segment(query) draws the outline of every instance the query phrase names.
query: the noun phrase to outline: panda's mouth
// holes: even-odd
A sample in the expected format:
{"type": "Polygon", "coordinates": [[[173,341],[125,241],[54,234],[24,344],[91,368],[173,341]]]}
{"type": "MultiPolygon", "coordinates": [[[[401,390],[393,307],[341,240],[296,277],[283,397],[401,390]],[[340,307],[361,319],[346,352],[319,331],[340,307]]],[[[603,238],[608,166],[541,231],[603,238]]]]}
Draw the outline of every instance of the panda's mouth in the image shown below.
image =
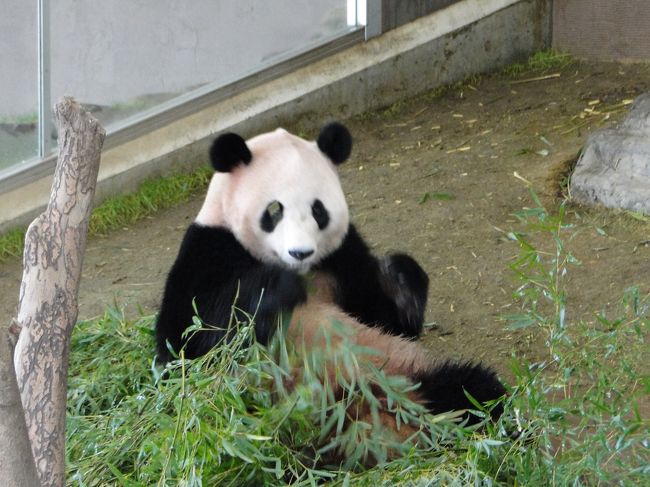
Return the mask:
{"type": "Polygon", "coordinates": [[[313,262],[292,262],[290,263],[283,260],[283,264],[290,270],[298,273],[303,275],[309,272],[313,266],[313,262]]]}
{"type": "Polygon", "coordinates": [[[283,267],[291,271],[296,272],[302,275],[310,271],[315,264],[315,262],[312,258],[307,261],[297,261],[294,259],[290,260],[282,258],[278,252],[274,250],[272,253],[275,263],[279,263],[283,267]]]}
{"type": "Polygon", "coordinates": [[[310,270],[311,270],[312,266],[310,263],[305,263],[295,266],[294,270],[300,274],[303,275],[307,274],[310,270]]]}

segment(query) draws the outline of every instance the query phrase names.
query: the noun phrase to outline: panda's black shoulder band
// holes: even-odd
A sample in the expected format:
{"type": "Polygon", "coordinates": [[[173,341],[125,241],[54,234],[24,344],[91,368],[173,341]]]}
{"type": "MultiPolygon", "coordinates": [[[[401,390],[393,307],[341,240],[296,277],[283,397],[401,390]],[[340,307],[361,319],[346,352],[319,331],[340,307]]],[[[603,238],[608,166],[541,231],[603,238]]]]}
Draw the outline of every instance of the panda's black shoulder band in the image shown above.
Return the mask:
{"type": "Polygon", "coordinates": [[[224,133],[216,138],[213,143],[210,150],[210,157],[211,163],[214,169],[219,172],[229,172],[235,167],[240,164],[247,164],[252,160],[252,155],[244,140],[240,135],[233,133],[224,133]]]}
{"type": "Polygon", "coordinates": [[[352,138],[347,128],[342,124],[338,122],[331,122],[322,129],[317,140],[317,144],[320,150],[330,158],[335,164],[339,164],[345,161],[350,155],[352,147],[352,138]]]}

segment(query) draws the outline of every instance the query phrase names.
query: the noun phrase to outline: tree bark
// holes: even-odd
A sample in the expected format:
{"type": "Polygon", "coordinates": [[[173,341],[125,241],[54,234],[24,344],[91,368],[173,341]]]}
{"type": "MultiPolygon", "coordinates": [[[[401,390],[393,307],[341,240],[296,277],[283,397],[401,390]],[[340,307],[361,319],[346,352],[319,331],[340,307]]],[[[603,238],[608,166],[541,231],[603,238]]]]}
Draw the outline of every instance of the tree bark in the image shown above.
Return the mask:
{"type": "Polygon", "coordinates": [[[65,424],[69,341],[78,313],[77,298],[88,225],[97,178],[105,131],[89,113],[83,112],[79,104],[71,98],[63,98],[55,107],[54,113],[59,135],[59,155],[49,202],[46,210],[32,222],[26,233],[23,263],[23,279],[21,285],[17,321],[21,328],[14,355],[14,365],[35,464],[42,486],[63,486],[65,482],[65,424]]]}
{"type": "Polygon", "coordinates": [[[32,487],[40,485],[33,458],[19,392],[14,371],[12,356],[13,345],[7,329],[0,333],[0,482],[4,485],[19,487],[32,487]]]}

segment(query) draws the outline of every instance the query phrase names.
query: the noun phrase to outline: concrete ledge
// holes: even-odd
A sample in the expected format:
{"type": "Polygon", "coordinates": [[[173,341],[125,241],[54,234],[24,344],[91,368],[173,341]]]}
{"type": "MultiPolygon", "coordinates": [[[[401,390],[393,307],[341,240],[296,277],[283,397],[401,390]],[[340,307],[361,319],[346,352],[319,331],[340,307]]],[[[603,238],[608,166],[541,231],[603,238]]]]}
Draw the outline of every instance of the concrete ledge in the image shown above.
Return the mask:
{"type": "MultiPolygon", "coordinates": [[[[237,95],[119,146],[110,148],[103,153],[95,202],[115,194],[135,190],[143,179],[181,169],[191,169],[206,160],[207,148],[214,134],[227,130],[235,131],[247,136],[282,125],[298,126],[308,131],[333,118],[344,118],[372,109],[389,105],[399,100],[448,83],[452,83],[473,74],[494,70],[527,57],[534,52],[550,45],[551,0],[464,0],[335,55],[237,95]]],[[[0,195],[0,231],[31,221],[47,203],[52,178],[47,177],[0,195]]]]}

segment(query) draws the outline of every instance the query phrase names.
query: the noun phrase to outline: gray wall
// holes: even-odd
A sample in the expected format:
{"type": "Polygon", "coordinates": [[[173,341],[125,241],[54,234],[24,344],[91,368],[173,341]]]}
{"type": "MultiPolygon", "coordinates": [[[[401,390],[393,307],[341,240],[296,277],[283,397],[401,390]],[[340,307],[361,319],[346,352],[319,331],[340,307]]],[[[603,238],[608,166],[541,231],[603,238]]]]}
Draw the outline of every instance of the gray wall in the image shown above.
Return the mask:
{"type": "Polygon", "coordinates": [[[554,0],[553,11],[553,46],[577,56],[595,60],[650,60],[650,0],[554,0]]]}

